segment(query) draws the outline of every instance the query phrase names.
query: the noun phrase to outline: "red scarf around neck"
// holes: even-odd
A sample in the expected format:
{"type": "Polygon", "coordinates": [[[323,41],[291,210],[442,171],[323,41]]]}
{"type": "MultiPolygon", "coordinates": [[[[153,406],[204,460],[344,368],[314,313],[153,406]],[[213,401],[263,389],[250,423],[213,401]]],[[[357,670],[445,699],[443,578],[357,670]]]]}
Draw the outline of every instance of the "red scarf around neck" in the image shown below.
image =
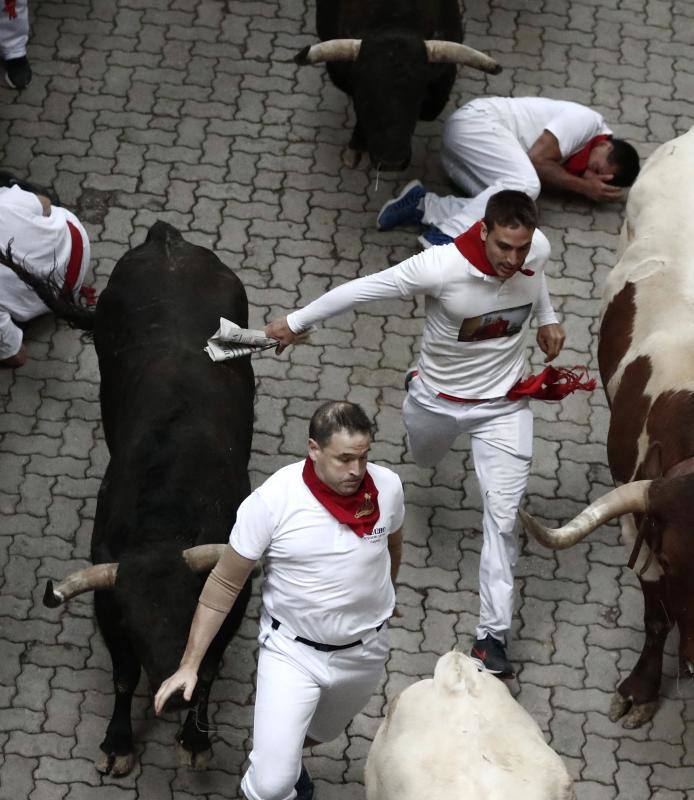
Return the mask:
{"type": "Polygon", "coordinates": [[[581,176],[588,167],[589,156],[593,148],[598,144],[612,138],[610,135],[602,134],[591,139],[582,149],[570,156],[567,160],[563,162],[563,167],[571,174],[575,176],[581,176]]]}
{"type": "Polygon", "coordinates": [[[16,0],[5,0],[4,6],[4,10],[7,14],[10,19],[14,19],[17,17],[16,8],[16,0]]]}
{"type": "Polygon", "coordinates": [[[346,496],[340,495],[320,480],[315,471],[313,461],[308,457],[304,465],[302,475],[304,482],[314,496],[338,522],[348,525],[358,537],[362,537],[366,534],[372,532],[374,526],[380,515],[378,503],[378,491],[372,478],[367,470],[358,489],[354,494],[346,496]]]}
{"type": "MultiPolygon", "coordinates": [[[[481,238],[481,229],[482,221],[480,220],[465,232],[454,239],[456,247],[466,260],[483,273],[490,276],[499,277],[490,261],[487,257],[485,250],[484,243],[481,238]]],[[[523,269],[518,270],[524,275],[529,276],[535,275],[533,270],[523,269]]]]}

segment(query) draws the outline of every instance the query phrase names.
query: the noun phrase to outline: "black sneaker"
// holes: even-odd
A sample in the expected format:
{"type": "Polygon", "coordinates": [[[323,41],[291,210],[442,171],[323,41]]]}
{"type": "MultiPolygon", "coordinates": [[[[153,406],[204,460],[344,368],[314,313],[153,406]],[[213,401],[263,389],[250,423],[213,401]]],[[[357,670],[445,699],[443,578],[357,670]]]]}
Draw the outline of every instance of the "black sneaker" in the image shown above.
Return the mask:
{"type": "Polygon", "coordinates": [[[491,634],[487,634],[483,639],[477,639],[474,644],[471,650],[471,656],[480,671],[488,672],[500,678],[509,678],[514,676],[515,672],[506,655],[504,643],[494,638],[491,634]]]}
{"type": "Polygon", "coordinates": [[[302,766],[298,781],[295,785],[296,796],[296,800],[313,800],[314,796],[314,785],[305,766],[302,763],[302,766]]]}
{"type": "Polygon", "coordinates": [[[4,60],[6,81],[10,87],[21,90],[25,88],[30,84],[32,77],[32,71],[27,57],[23,56],[15,59],[4,60]]]}

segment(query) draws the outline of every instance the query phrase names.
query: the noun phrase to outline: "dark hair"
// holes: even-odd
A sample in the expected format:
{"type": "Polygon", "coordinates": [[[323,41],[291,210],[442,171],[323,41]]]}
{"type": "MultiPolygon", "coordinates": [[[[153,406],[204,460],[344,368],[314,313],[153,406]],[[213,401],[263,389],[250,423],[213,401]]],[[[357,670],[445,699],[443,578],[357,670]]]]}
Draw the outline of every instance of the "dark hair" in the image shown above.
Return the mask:
{"type": "Polygon", "coordinates": [[[485,209],[484,222],[489,231],[497,224],[503,227],[517,227],[521,226],[531,230],[536,229],[538,222],[538,213],[534,201],[525,192],[514,190],[502,190],[491,196],[488,201],[485,209]]]}
{"type": "Polygon", "coordinates": [[[639,157],[637,152],[633,146],[627,142],[621,139],[614,138],[611,140],[612,148],[607,157],[607,163],[616,167],[615,174],[611,182],[611,184],[621,187],[628,187],[632,185],[638,176],[640,169],[639,157]]]}
{"type": "Polygon", "coordinates": [[[309,423],[309,438],[315,440],[321,449],[328,444],[333,434],[344,429],[350,433],[363,433],[373,436],[373,425],[363,410],[359,405],[345,401],[328,401],[320,406],[314,413],[309,423]]]}

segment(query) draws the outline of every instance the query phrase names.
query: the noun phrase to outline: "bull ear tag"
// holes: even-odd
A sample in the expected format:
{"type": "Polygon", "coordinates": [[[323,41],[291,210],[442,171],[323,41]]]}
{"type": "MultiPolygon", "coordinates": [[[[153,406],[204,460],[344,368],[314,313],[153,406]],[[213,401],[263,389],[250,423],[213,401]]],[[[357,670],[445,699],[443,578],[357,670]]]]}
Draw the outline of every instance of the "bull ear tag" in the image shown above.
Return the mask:
{"type": "Polygon", "coordinates": [[[365,493],[364,498],[359,509],[355,512],[354,517],[357,519],[367,516],[371,514],[375,511],[375,507],[371,499],[371,493],[365,493]]]}

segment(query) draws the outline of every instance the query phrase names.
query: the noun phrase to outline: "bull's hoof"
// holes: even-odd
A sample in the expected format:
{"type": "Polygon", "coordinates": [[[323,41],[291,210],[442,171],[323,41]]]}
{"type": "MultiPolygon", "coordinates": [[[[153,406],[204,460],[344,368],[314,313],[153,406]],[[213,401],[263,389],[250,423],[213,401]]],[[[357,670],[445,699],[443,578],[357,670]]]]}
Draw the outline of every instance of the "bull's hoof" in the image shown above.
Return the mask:
{"type": "Polygon", "coordinates": [[[609,712],[609,718],[613,723],[622,720],[622,726],[626,729],[634,729],[640,727],[644,724],[652,719],[658,708],[658,700],[638,704],[634,703],[631,697],[627,698],[623,697],[619,692],[616,692],[612,700],[609,712]]]}
{"type": "Polygon", "coordinates": [[[110,753],[106,753],[102,751],[97,759],[95,763],[96,769],[102,774],[110,774],[114,777],[122,777],[129,774],[134,768],[136,761],[134,752],[123,755],[117,755],[110,753]]]}
{"type": "Polygon", "coordinates": [[[209,765],[212,756],[212,752],[211,748],[197,753],[187,750],[180,742],[176,742],[176,753],[178,765],[182,767],[187,767],[196,771],[201,771],[206,770],[209,765]]]}
{"type": "Polygon", "coordinates": [[[613,696],[608,714],[608,716],[611,722],[615,723],[625,715],[632,705],[632,700],[624,697],[617,691],[613,696]]]}
{"type": "Polygon", "coordinates": [[[622,726],[626,729],[636,729],[652,719],[656,712],[658,707],[658,701],[652,701],[641,704],[634,704],[629,712],[622,720],[622,726]]]}
{"type": "Polygon", "coordinates": [[[342,151],[342,162],[344,166],[350,169],[356,168],[360,163],[362,154],[360,151],[347,147],[342,151]]]}

